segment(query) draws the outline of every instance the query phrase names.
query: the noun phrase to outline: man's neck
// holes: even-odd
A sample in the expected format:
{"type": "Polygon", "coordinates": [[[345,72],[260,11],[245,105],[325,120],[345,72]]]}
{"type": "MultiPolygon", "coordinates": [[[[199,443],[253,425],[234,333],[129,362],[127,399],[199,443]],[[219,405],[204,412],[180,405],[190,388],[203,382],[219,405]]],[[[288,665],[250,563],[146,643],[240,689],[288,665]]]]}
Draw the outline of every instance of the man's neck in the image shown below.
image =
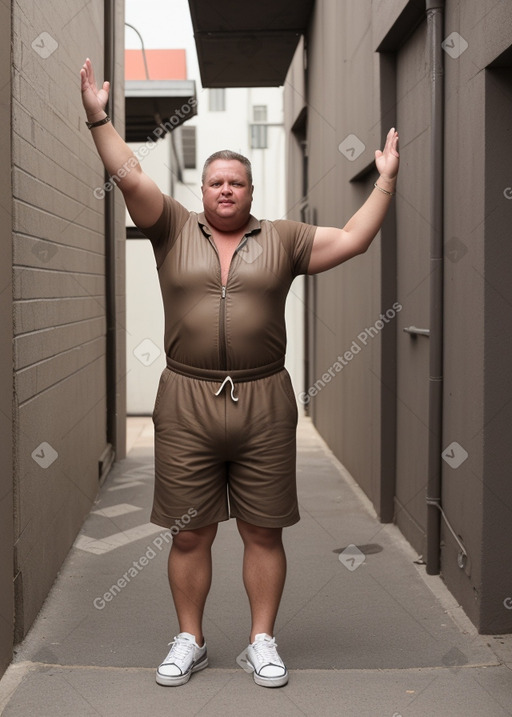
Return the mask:
{"type": "Polygon", "coordinates": [[[249,224],[250,216],[249,216],[241,223],[238,222],[234,224],[228,220],[223,221],[216,217],[212,220],[209,216],[205,214],[205,218],[213,232],[227,238],[233,238],[241,236],[249,224]]]}

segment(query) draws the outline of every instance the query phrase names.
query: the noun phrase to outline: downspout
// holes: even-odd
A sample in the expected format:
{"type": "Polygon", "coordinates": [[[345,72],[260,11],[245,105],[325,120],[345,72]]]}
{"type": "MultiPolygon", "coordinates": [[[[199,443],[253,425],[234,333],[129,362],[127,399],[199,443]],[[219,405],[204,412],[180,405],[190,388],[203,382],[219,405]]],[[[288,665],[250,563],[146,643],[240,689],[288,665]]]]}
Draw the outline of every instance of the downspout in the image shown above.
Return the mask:
{"type": "MultiPolygon", "coordinates": [[[[107,442],[115,454],[117,446],[117,415],[118,411],[117,394],[117,348],[116,325],[116,245],[115,222],[115,192],[105,192],[105,217],[104,221],[105,237],[106,310],[106,407],[107,413],[106,418],[107,442]]],[[[116,86],[115,77],[115,13],[116,3],[109,0],[105,0],[104,5],[104,77],[109,80],[112,89],[109,100],[109,114],[115,126],[115,109],[114,90],[116,86]]],[[[105,182],[109,180],[108,172],[105,172],[105,182]]]]}
{"type": "Polygon", "coordinates": [[[430,575],[440,574],[440,543],[442,480],[442,456],[443,370],[443,299],[444,209],[443,205],[444,183],[444,70],[442,42],[443,38],[445,0],[426,0],[426,6],[431,73],[431,134],[430,157],[431,170],[430,203],[430,295],[429,420],[428,471],[427,494],[427,549],[426,572],[430,575]]]}

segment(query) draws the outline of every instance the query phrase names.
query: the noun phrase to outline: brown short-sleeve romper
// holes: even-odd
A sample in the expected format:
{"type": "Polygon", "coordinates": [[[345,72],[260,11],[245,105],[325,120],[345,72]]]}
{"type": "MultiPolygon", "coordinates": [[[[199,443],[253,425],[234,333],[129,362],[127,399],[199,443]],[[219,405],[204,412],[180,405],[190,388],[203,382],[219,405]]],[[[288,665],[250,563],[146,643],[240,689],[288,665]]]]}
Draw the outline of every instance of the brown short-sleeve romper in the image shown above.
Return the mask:
{"type": "Polygon", "coordinates": [[[296,440],[297,406],[289,376],[284,367],[286,336],[284,313],[287,294],[294,277],[307,271],[316,227],[286,220],[272,222],[251,217],[246,233],[232,258],[227,283],[222,287],[220,261],[204,214],[191,213],[173,199],[165,195],[163,213],[153,227],[141,229],[153,244],[164,305],[166,366],[160,379],[153,414],[155,430],[155,488],[151,522],[171,529],[186,515],[185,529],[194,529],[234,517],[261,527],[286,527],[300,520],[296,490],[296,440]]]}

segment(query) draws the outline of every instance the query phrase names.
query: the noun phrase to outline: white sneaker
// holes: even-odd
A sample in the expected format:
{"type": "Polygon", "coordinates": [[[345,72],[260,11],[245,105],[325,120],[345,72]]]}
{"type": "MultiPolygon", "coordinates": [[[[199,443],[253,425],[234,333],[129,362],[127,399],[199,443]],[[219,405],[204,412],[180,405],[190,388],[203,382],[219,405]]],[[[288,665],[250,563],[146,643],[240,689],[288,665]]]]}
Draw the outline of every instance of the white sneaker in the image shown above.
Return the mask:
{"type": "Polygon", "coordinates": [[[157,668],[156,675],[156,682],[161,685],[168,686],[176,686],[184,684],[189,680],[192,673],[203,669],[208,666],[208,661],[206,647],[206,641],[202,647],[198,646],[195,640],[195,636],[186,632],[182,632],[170,643],[171,649],[161,665],[157,668]]]}
{"type": "Polygon", "coordinates": [[[264,633],[260,633],[255,636],[255,641],[247,647],[245,655],[248,667],[253,671],[253,678],[256,684],[267,687],[279,687],[288,683],[288,672],[277,651],[277,646],[274,638],[264,633]]]}

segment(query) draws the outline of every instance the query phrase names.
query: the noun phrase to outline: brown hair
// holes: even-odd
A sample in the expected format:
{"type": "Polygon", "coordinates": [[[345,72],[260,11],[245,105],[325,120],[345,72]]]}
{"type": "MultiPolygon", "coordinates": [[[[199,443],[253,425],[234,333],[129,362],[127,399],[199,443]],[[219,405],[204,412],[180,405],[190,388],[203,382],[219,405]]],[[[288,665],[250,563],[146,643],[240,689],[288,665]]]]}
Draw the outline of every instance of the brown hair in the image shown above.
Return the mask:
{"type": "Polygon", "coordinates": [[[211,163],[217,160],[235,160],[240,162],[245,167],[248,181],[252,187],[252,168],[249,159],[240,154],[230,150],[222,150],[214,153],[207,158],[204,164],[202,175],[202,183],[204,184],[207,170],[211,163]]]}

